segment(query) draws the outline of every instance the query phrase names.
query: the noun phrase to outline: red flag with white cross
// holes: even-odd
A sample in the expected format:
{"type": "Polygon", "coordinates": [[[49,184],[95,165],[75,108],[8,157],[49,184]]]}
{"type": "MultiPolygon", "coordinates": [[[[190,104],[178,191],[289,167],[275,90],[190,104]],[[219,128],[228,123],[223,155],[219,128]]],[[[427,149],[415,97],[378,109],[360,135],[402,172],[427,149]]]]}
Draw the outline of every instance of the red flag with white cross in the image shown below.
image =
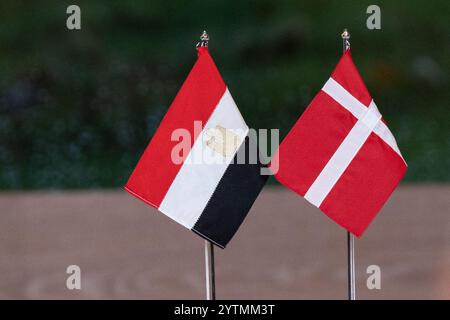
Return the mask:
{"type": "Polygon", "coordinates": [[[281,143],[272,160],[271,167],[277,179],[284,185],[302,196],[340,225],[357,236],[361,236],[365,230],[380,210],[405,174],[407,166],[400,152],[395,139],[384,121],[352,60],[351,53],[347,48],[331,76],[281,143]]]}

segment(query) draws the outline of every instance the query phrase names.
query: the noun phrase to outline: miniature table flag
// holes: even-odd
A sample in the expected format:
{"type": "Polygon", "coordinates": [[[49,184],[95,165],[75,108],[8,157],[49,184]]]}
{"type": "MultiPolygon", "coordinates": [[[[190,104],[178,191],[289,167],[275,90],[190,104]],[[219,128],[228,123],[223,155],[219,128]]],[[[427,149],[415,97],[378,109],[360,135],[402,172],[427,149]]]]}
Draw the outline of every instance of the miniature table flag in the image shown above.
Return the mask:
{"type": "Polygon", "coordinates": [[[271,165],[276,177],[281,183],[302,196],[340,225],[358,237],[362,235],[400,181],[405,173],[407,166],[400,152],[395,139],[384,121],[352,61],[350,50],[347,49],[329,79],[304,112],[277,149],[271,165]]]}
{"type": "Polygon", "coordinates": [[[224,248],[238,229],[267,180],[267,176],[261,174],[261,164],[258,156],[256,161],[238,161],[248,156],[251,138],[248,134],[249,130],[211,57],[207,47],[201,46],[197,48],[198,58],[194,66],[143,154],[125,186],[126,191],[155,208],[192,231],[222,248],[224,248]]]}

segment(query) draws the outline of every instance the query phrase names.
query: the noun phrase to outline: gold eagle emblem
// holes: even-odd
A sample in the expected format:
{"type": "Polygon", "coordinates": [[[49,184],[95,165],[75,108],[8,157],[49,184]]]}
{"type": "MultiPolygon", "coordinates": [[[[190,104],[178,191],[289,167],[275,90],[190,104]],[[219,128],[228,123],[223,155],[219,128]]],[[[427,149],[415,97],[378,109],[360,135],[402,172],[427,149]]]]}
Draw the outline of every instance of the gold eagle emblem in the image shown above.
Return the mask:
{"type": "Polygon", "coordinates": [[[241,138],[234,132],[219,125],[215,125],[217,126],[210,128],[206,130],[206,137],[207,135],[206,145],[213,150],[223,156],[228,157],[234,155],[241,142],[241,138]]]}

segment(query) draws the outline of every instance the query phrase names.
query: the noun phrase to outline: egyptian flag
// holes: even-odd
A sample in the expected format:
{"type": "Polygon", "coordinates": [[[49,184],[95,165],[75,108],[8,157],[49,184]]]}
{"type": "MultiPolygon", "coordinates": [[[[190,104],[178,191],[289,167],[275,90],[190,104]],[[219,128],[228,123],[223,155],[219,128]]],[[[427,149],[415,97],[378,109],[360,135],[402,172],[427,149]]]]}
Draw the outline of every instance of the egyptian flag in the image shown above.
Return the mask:
{"type": "Polygon", "coordinates": [[[276,177],[280,182],[306,199],[343,227],[357,236],[361,236],[399,183],[405,173],[407,166],[401,154],[394,137],[384,121],[352,60],[349,48],[344,54],[329,79],[307,108],[279,146],[270,166],[276,177]]]}
{"type": "Polygon", "coordinates": [[[267,175],[261,175],[262,166],[258,154],[255,158],[255,139],[250,139],[249,130],[211,57],[207,46],[197,47],[198,58],[194,66],[137,164],[125,187],[128,192],[219,247],[224,248],[240,226],[266,181],[267,175]]]}

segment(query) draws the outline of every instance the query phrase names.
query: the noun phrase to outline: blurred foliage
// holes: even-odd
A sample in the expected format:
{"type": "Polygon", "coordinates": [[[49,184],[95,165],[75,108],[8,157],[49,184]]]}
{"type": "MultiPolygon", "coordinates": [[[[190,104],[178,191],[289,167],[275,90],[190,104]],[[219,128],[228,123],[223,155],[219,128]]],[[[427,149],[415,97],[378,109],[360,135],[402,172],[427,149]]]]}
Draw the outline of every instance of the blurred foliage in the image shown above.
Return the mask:
{"type": "Polygon", "coordinates": [[[117,187],[123,185],[197,57],[194,46],[202,30],[206,28],[211,36],[210,50],[247,123],[253,128],[280,128],[283,137],[324,83],[340,57],[342,48],[340,34],[345,26],[351,33],[353,58],[393,133],[409,165],[406,181],[450,181],[450,152],[449,131],[450,115],[448,111],[450,56],[450,1],[378,1],[382,15],[382,29],[373,31],[366,29],[366,9],[373,1],[226,1],[43,1],[1,0],[0,9],[0,189],[117,187]],[[82,31],[69,31],[66,27],[66,7],[74,2],[82,9],[82,31]]]}

